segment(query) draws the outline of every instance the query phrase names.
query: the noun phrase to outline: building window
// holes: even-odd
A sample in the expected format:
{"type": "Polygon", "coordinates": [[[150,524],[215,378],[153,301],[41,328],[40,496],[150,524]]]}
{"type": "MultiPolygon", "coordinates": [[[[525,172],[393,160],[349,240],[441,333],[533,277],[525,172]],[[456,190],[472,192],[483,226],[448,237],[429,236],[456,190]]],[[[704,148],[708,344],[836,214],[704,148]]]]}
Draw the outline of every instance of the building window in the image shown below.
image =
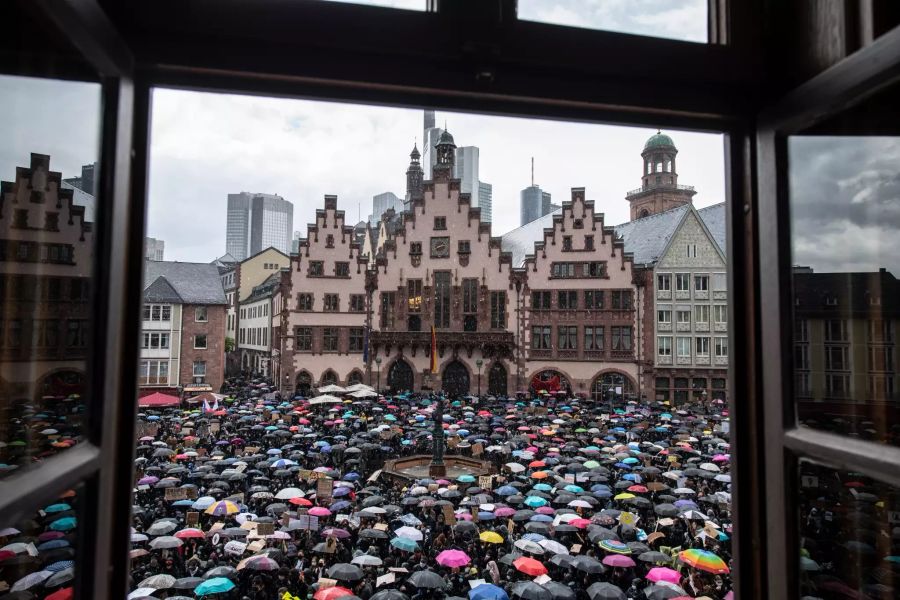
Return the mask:
{"type": "Polygon", "coordinates": [[[300,293],[297,295],[298,311],[313,311],[313,294],[309,293],[300,293]]]}
{"type": "Polygon", "coordinates": [[[846,321],[842,320],[825,320],[825,342],[846,342],[848,341],[846,321]]]}
{"type": "Polygon", "coordinates": [[[410,255],[422,255],[422,242],[410,242],[410,255]]]}
{"type": "Polygon", "coordinates": [[[194,309],[194,321],[201,323],[206,323],[208,319],[206,313],[206,306],[199,306],[194,309]]]}
{"type": "Polygon", "coordinates": [[[572,236],[563,236],[562,241],[562,251],[572,251],[572,236]]]}
{"type": "Polygon", "coordinates": [[[324,274],[324,265],[323,261],[309,261],[309,271],[308,275],[311,277],[322,277],[324,274]]]}
{"type": "Polygon", "coordinates": [[[604,327],[601,326],[597,327],[586,326],[584,329],[584,350],[603,350],[604,344],[604,327]]]}
{"type": "Polygon", "coordinates": [[[537,291],[532,293],[532,310],[547,310],[551,309],[551,300],[552,296],[550,291],[537,291]]]}
{"type": "Polygon", "coordinates": [[[657,289],[660,291],[671,291],[671,275],[667,274],[658,274],[657,277],[657,289]]]}
{"type": "Polygon", "coordinates": [[[826,373],[825,378],[825,388],[826,395],[830,397],[841,398],[848,397],[850,390],[849,374],[826,373]]]}
{"type": "Polygon", "coordinates": [[[728,358],[728,337],[715,337],[715,357],[720,358],[728,358]]]}
{"type": "Polygon", "coordinates": [[[696,324],[709,324],[709,317],[710,309],[709,305],[696,305],[694,308],[694,319],[696,324]]]}
{"type": "Polygon", "coordinates": [[[577,300],[577,291],[571,290],[566,291],[558,291],[558,295],[557,308],[560,310],[573,310],[578,308],[577,300]]]}
{"type": "Polygon", "coordinates": [[[685,324],[690,325],[691,321],[691,310],[677,310],[676,312],[677,324],[685,324]]]}
{"type": "Polygon", "coordinates": [[[611,350],[616,351],[632,351],[632,327],[613,326],[615,327],[611,327],[612,343],[611,350]]]}
{"type": "Polygon", "coordinates": [[[324,296],[324,306],[323,310],[326,312],[339,312],[339,294],[327,293],[324,296]]]}
{"type": "Polygon", "coordinates": [[[613,290],[611,299],[612,301],[611,308],[615,310],[630,310],[632,307],[632,294],[630,290],[613,290]]]}
{"type": "Polygon", "coordinates": [[[663,324],[671,324],[672,315],[672,311],[669,309],[661,309],[657,311],[657,319],[658,323],[663,324]]]}
{"type": "Polygon", "coordinates": [[[877,319],[873,320],[871,318],[868,322],[869,332],[869,342],[890,343],[894,341],[892,322],[888,320],[877,319]]]}
{"type": "Polygon", "coordinates": [[[506,329],[506,307],[507,297],[506,292],[491,292],[491,329],[506,329]]]}
{"type": "Polygon", "coordinates": [[[584,246],[586,251],[592,251],[595,249],[594,246],[594,236],[590,235],[586,236],[585,237],[585,242],[584,246]]]}
{"type": "Polygon", "coordinates": [[[697,245],[695,244],[687,244],[687,252],[686,254],[688,258],[696,258],[697,256],[697,245]]]}
{"type": "Polygon", "coordinates": [[[848,347],[842,345],[838,346],[830,345],[825,345],[825,369],[831,371],[842,371],[849,370],[848,351],[848,347]]]}
{"type": "MultiPolygon", "coordinates": [[[[87,346],[87,320],[70,320],[67,322],[66,341],[66,346],[72,348],[79,348],[87,346]]],[[[17,319],[10,321],[10,327],[9,331],[10,339],[14,336],[21,336],[21,322],[17,319]]]]}
{"type": "Polygon", "coordinates": [[[144,304],[143,309],[143,321],[158,321],[162,322],[171,320],[171,305],[144,304]]]}
{"type": "Polygon", "coordinates": [[[556,262],[551,265],[552,277],[557,278],[571,278],[575,277],[575,263],[566,263],[556,262]]]}
{"type": "Polygon", "coordinates": [[[695,291],[709,291],[709,275],[696,275],[694,279],[695,287],[695,291]]]}
{"type": "Polygon", "coordinates": [[[670,357],[672,354],[672,337],[667,337],[663,336],[658,338],[658,355],[670,357]]]}
{"type": "Polygon", "coordinates": [[[599,310],[604,308],[604,292],[601,290],[586,290],[584,293],[584,308],[591,310],[599,310]]]}
{"type": "Polygon", "coordinates": [[[395,292],[381,292],[381,306],[380,325],[381,329],[390,330],[394,328],[395,318],[395,305],[396,297],[395,292]]]}
{"type": "Polygon", "coordinates": [[[434,217],[434,227],[435,231],[442,231],[447,229],[447,217],[434,217]]]}
{"type": "Polygon", "coordinates": [[[202,381],[204,381],[206,376],[206,361],[193,361],[193,377],[202,381]]]}
{"type": "Polygon", "coordinates": [[[334,238],[333,234],[328,234],[326,237],[326,248],[334,248],[334,238]]]}
{"type": "Polygon", "coordinates": [[[323,352],[338,352],[338,328],[334,327],[325,327],[323,330],[323,352]]]}
{"type": "Polygon", "coordinates": [[[713,308],[713,317],[716,324],[722,324],[727,323],[727,305],[715,305],[713,308]]]}
{"type": "Polygon", "coordinates": [[[350,312],[365,312],[365,295],[359,294],[351,294],[350,297],[350,312]]]}
{"type": "Polygon", "coordinates": [[[582,229],[583,227],[583,220],[581,219],[574,219],[573,226],[574,229],[582,229]]]}
{"type": "Polygon", "coordinates": [[[295,327],[296,347],[298,351],[312,351],[312,329],[309,327],[295,327]]]}
{"type": "Polygon", "coordinates": [[[689,358],[691,355],[691,338],[687,337],[676,337],[676,346],[677,356],[680,358],[689,358]]]}
{"type": "Polygon", "coordinates": [[[893,346],[869,346],[868,351],[869,371],[885,371],[889,372],[894,371],[894,359],[893,346]]]}
{"type": "Polygon", "coordinates": [[[696,356],[701,357],[708,357],[710,353],[710,337],[695,337],[695,346],[696,356]]]}
{"type": "Polygon", "coordinates": [[[207,334],[199,334],[194,336],[194,349],[207,349],[207,334]]]}
{"type": "Polygon", "coordinates": [[[809,370],[809,348],[808,344],[796,344],[794,351],[794,368],[800,370],[809,370]]]}
{"type": "Polygon", "coordinates": [[[138,379],[139,385],[167,385],[169,381],[169,367],[168,360],[141,360],[138,379]]]}
{"type": "Polygon", "coordinates": [[[461,254],[470,254],[470,240],[459,240],[458,243],[458,252],[461,254]]]}
{"type": "Polygon", "coordinates": [[[532,326],[531,345],[531,349],[536,350],[549,350],[552,348],[551,339],[551,326],[532,326]]]}
{"type": "Polygon", "coordinates": [[[686,273],[679,273],[675,275],[676,281],[676,292],[688,292],[690,289],[690,275],[686,273]]]}
{"type": "Polygon", "coordinates": [[[601,278],[606,276],[606,262],[590,262],[583,264],[584,277],[601,278]]]}
{"type": "Polygon", "coordinates": [[[350,267],[348,262],[335,262],[335,275],[339,277],[350,277],[350,267]]]}
{"type": "Polygon", "coordinates": [[[478,299],[478,288],[479,286],[477,278],[467,278],[462,280],[463,310],[463,314],[469,315],[477,313],[478,299]]]}
{"type": "Polygon", "coordinates": [[[362,328],[354,327],[349,329],[349,344],[348,348],[350,352],[363,352],[364,336],[364,329],[362,328]]]}
{"type": "Polygon", "coordinates": [[[166,332],[143,332],[142,349],[169,349],[170,345],[170,333],[166,332]]]}
{"type": "Polygon", "coordinates": [[[558,350],[577,350],[577,326],[558,326],[558,342],[557,346],[558,350]]]}
{"type": "Polygon", "coordinates": [[[434,280],[435,284],[434,293],[434,325],[438,328],[446,328],[450,326],[451,275],[452,273],[445,271],[434,272],[434,280]]]}

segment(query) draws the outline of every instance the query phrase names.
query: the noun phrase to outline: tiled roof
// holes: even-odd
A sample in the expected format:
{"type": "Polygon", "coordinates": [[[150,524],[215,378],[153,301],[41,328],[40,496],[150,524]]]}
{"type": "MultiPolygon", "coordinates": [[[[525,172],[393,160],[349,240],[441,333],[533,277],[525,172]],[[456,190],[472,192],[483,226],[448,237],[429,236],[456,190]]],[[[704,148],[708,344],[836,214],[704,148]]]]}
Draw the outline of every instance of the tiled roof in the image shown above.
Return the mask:
{"type": "Polygon", "coordinates": [[[545,228],[553,228],[553,216],[561,213],[561,208],[552,212],[511,231],[501,236],[501,250],[512,253],[512,264],[516,267],[523,266],[526,255],[535,253],[534,246],[535,242],[543,241],[543,233],[545,228]]]}
{"type": "Polygon", "coordinates": [[[144,261],[144,296],[146,301],[154,301],[190,304],[227,304],[217,266],[213,264],[157,261],[144,261]],[[154,300],[148,297],[151,294],[160,298],[172,298],[164,300],[154,300]]]}
{"type": "Polygon", "coordinates": [[[277,290],[281,280],[281,274],[279,272],[271,275],[259,285],[255,286],[248,297],[240,303],[243,304],[257,301],[270,296],[277,290]]]}

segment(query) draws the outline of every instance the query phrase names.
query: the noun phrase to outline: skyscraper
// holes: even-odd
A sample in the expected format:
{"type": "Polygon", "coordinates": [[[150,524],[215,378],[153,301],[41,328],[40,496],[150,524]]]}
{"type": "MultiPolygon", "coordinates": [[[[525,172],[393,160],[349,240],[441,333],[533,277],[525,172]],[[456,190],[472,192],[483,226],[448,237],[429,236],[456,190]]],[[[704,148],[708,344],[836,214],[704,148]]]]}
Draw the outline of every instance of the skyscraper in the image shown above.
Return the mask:
{"type": "Polygon", "coordinates": [[[423,157],[422,164],[424,180],[433,180],[433,168],[437,161],[436,147],[444,131],[441,127],[431,127],[424,132],[423,153],[423,157]]]}
{"type": "Polygon", "coordinates": [[[396,212],[401,212],[404,208],[404,204],[403,200],[393,193],[388,191],[373,196],[373,211],[368,221],[372,224],[379,222],[384,214],[388,209],[392,209],[396,212]]]}
{"type": "Polygon", "coordinates": [[[435,111],[431,110],[425,110],[424,113],[423,125],[424,123],[423,131],[426,131],[431,128],[435,128],[435,111]]]}
{"type": "Polygon", "coordinates": [[[465,146],[456,148],[456,163],[454,176],[461,180],[461,192],[470,194],[471,198],[472,206],[478,206],[479,162],[479,148],[474,146],[465,146]]]}
{"type": "Polygon", "coordinates": [[[520,198],[520,226],[526,224],[539,218],[544,215],[548,214],[552,211],[551,204],[551,194],[547,192],[542,191],[540,187],[534,184],[521,191],[520,198]]]}
{"type": "Polygon", "coordinates": [[[164,249],[165,245],[164,241],[149,237],[145,237],[145,259],[153,261],[164,261],[164,249]]]}
{"type": "Polygon", "coordinates": [[[492,222],[492,184],[479,181],[478,184],[478,206],[481,210],[481,222],[492,222]]]}
{"type": "Polygon", "coordinates": [[[286,254],[291,251],[291,233],[293,222],[293,205],[278,195],[243,192],[236,194],[228,194],[226,240],[226,252],[238,260],[243,260],[270,246],[286,254]]]}

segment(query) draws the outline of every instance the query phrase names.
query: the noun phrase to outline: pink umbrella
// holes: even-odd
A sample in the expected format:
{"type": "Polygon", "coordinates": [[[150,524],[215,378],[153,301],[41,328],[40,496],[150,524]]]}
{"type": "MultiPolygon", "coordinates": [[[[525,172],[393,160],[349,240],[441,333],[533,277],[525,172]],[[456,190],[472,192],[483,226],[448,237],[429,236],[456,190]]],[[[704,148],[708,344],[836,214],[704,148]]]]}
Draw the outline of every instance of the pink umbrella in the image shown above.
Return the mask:
{"type": "Polygon", "coordinates": [[[730,460],[730,456],[725,454],[716,454],[712,459],[713,462],[726,462],[730,460]]]}
{"type": "Polygon", "coordinates": [[[507,517],[511,516],[516,512],[513,508],[507,507],[502,507],[497,509],[494,513],[497,517],[507,517]]]}
{"type": "Polygon", "coordinates": [[[548,506],[542,506],[537,509],[536,510],[535,512],[539,514],[551,515],[555,514],[555,509],[552,508],[548,506]]]}
{"type": "Polygon", "coordinates": [[[450,567],[461,567],[469,564],[471,561],[470,557],[464,552],[460,550],[446,550],[437,555],[436,560],[439,565],[450,567]]]}
{"type": "Polygon", "coordinates": [[[324,507],[317,507],[319,506],[309,509],[308,514],[313,516],[320,517],[326,517],[332,514],[330,510],[324,507]]]}
{"type": "Polygon", "coordinates": [[[672,569],[664,567],[654,567],[647,573],[646,578],[647,579],[654,582],[667,582],[677,585],[681,579],[680,573],[672,569]]]}
{"type": "Polygon", "coordinates": [[[324,537],[332,536],[336,538],[341,539],[349,538],[350,534],[347,530],[338,528],[326,528],[319,533],[324,537]]]}
{"type": "Polygon", "coordinates": [[[470,514],[472,513],[464,512],[458,512],[454,514],[457,520],[473,521],[473,516],[470,514]]]}
{"type": "Polygon", "coordinates": [[[605,565],[615,567],[635,567],[635,561],[626,555],[618,554],[610,554],[603,558],[602,563],[605,565]]]}
{"type": "Polygon", "coordinates": [[[581,518],[577,518],[570,521],[569,524],[576,527],[580,529],[584,529],[591,524],[591,520],[581,518]]]}

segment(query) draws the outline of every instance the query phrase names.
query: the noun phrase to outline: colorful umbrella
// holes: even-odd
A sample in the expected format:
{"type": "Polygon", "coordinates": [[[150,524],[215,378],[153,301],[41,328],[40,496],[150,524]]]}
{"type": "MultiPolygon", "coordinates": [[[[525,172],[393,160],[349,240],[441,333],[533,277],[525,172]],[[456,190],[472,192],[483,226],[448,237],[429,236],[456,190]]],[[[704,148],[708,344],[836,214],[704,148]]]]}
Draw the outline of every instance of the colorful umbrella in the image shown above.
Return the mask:
{"type": "Polygon", "coordinates": [[[532,558],[523,556],[513,561],[513,566],[519,571],[534,577],[547,574],[547,569],[542,563],[532,558]]]}
{"type": "Polygon", "coordinates": [[[679,553],[678,557],[684,563],[700,570],[715,574],[728,574],[730,570],[723,560],[715,554],[706,550],[696,549],[689,549],[679,553]]]}
{"type": "Polygon", "coordinates": [[[443,566],[450,567],[461,567],[469,564],[471,561],[470,557],[464,552],[460,550],[454,550],[452,549],[443,551],[437,555],[436,560],[437,563],[443,566]]]}
{"type": "Polygon", "coordinates": [[[664,567],[655,567],[649,570],[645,578],[656,583],[663,581],[675,584],[677,585],[681,579],[680,573],[672,569],[664,567]]]}
{"type": "Polygon", "coordinates": [[[224,516],[234,514],[238,514],[240,511],[239,507],[233,502],[227,500],[223,500],[214,503],[205,510],[205,514],[217,516],[224,516]]]}

